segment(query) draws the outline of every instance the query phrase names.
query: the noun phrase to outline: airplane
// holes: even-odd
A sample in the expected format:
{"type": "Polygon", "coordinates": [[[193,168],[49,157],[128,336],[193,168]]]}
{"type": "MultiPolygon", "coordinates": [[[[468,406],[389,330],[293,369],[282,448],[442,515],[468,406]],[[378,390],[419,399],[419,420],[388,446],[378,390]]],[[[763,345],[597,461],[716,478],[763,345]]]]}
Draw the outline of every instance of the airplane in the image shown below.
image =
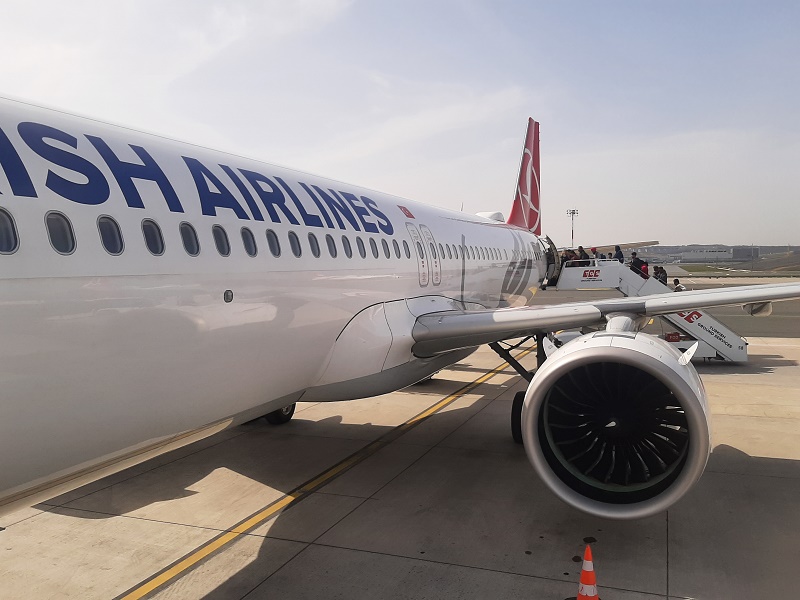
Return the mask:
{"type": "Polygon", "coordinates": [[[469,356],[479,345],[572,328],[605,326],[566,344],[542,361],[524,394],[515,399],[511,420],[532,465],[555,494],[574,507],[594,515],[622,519],[640,518],[663,511],[684,495],[701,474],[711,451],[706,397],[701,380],[686,355],[638,329],[652,316],[719,305],[742,304],[753,314],[766,313],[770,302],[800,297],[800,284],[774,284],[542,306],[527,305],[544,277],[548,238],[541,238],[539,124],[529,119],[517,190],[508,222],[441,209],[357,186],[4,98],[0,107],[0,514],[30,505],[221,430],[265,415],[272,424],[288,422],[298,401],[334,401],[373,396],[403,388],[469,356]]]}

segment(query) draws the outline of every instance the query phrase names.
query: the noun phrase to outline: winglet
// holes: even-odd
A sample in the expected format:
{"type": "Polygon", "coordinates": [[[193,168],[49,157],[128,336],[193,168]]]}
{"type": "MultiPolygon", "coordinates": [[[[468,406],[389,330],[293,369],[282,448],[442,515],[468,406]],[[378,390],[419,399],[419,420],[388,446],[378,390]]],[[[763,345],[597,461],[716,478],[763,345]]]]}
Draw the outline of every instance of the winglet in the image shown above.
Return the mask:
{"type": "Polygon", "coordinates": [[[507,223],[530,230],[536,235],[541,235],[540,190],[539,127],[539,123],[529,118],[526,136],[514,201],[507,223]]]}

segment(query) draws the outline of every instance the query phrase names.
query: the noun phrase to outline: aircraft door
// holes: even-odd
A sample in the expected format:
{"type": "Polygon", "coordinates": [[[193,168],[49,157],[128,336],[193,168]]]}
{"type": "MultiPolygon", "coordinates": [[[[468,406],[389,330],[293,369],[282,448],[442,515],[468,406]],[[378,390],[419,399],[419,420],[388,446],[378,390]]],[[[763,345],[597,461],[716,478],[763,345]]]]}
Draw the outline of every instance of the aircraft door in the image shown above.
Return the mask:
{"type": "Polygon", "coordinates": [[[429,266],[425,248],[425,243],[416,227],[410,223],[405,223],[412,241],[417,259],[419,278],[419,284],[422,288],[428,286],[430,277],[429,266]]]}
{"type": "Polygon", "coordinates": [[[546,274],[548,281],[548,285],[552,281],[557,281],[557,280],[562,268],[561,259],[557,248],[549,236],[545,236],[545,239],[549,248],[553,255],[554,261],[552,272],[550,267],[548,265],[546,274]]]}
{"type": "Polygon", "coordinates": [[[434,286],[439,286],[441,282],[441,258],[437,250],[437,245],[432,233],[426,225],[420,224],[419,228],[426,243],[429,251],[429,261],[431,266],[432,276],[432,282],[434,286]]]}

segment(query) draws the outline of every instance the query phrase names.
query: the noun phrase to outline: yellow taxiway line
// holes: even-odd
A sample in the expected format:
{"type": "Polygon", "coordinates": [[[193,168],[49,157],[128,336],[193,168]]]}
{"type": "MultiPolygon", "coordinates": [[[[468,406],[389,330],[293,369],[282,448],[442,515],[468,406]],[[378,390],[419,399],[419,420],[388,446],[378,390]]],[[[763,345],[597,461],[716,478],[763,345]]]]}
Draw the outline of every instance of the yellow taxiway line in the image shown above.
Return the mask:
{"type": "MultiPolygon", "coordinates": [[[[506,362],[466,385],[346,458],[240,522],[211,540],[188,553],[170,565],[116,597],[115,600],[139,600],[180,578],[200,562],[229,545],[241,536],[246,534],[270,519],[279,512],[292,506],[319,489],[343,473],[372,455],[411,429],[506,369],[510,365],[506,362]]],[[[516,356],[517,360],[534,351],[535,346],[522,351],[516,356]]]]}

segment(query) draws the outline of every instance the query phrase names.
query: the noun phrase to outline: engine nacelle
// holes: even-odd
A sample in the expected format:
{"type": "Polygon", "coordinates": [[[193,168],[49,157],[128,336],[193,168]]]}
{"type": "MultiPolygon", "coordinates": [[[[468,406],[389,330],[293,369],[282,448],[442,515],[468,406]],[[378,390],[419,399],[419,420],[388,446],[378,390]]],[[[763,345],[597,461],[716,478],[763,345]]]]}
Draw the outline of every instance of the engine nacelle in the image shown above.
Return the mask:
{"type": "Polygon", "coordinates": [[[522,432],[527,455],[540,477],[565,502],[585,512],[606,518],[625,519],[643,518],[665,510],[683,496],[701,476],[707,462],[711,446],[706,395],[700,378],[692,364],[679,364],[681,354],[664,341],[644,333],[598,332],[577,338],[558,349],[537,371],[527,390],[522,417],[522,432]]]}

